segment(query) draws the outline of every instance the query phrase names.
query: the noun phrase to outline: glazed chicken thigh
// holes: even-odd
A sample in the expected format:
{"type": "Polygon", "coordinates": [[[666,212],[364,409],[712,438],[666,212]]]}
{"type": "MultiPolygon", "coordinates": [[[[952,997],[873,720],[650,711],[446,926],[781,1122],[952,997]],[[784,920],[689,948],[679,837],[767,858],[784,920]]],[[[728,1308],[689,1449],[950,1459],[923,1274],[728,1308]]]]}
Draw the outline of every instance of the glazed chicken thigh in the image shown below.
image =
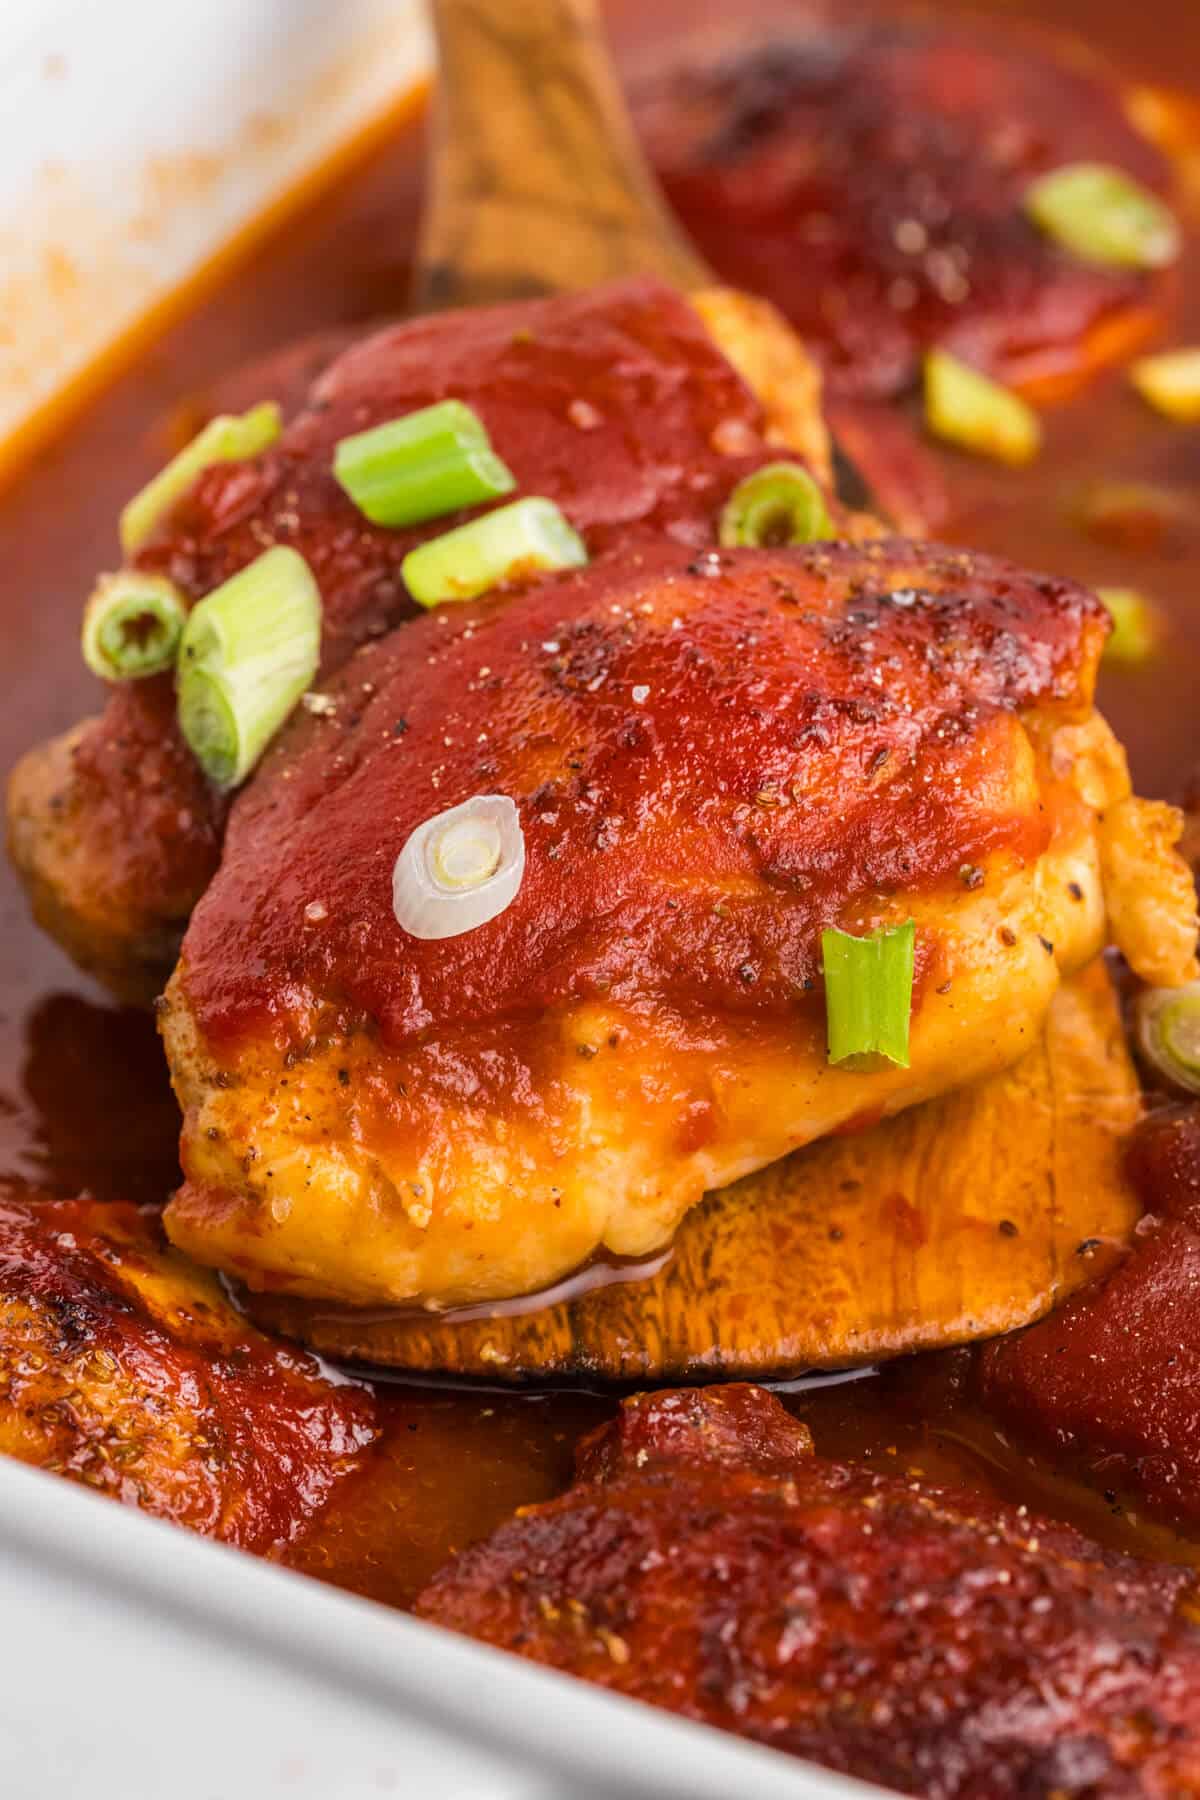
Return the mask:
{"type": "Polygon", "coordinates": [[[1153,191],[1170,191],[1169,161],[1131,121],[1132,98],[1079,43],[1015,32],[1013,22],[860,16],[840,2],[791,7],[779,36],[668,66],[634,88],[635,110],[645,147],[674,209],[721,277],[771,298],[823,360],[835,396],[892,397],[918,380],[922,353],[937,344],[1012,384],[1062,387],[1129,351],[1167,302],[1162,271],[1102,265],[1066,253],[1035,226],[1022,205],[1028,184],[1051,169],[1086,161],[1116,167],[1153,191]]]}
{"type": "Polygon", "coordinates": [[[1102,949],[1109,927],[1145,979],[1178,982],[1194,970],[1195,903],[1190,874],[1171,849],[1177,815],[1132,799],[1122,753],[1091,704],[1106,615],[1084,591],[983,558],[897,540],[774,551],[645,550],[542,585],[513,600],[446,608],[357,655],[282,735],[232,812],[223,866],[194,915],[164,1006],[162,1028],[184,1117],[185,1186],[166,1213],[173,1241],[257,1287],[353,1304],[454,1303],[536,1292],[599,1253],[638,1257],[661,1247],[701,1195],[843,1125],[877,1118],[1013,1063],[1034,1040],[1059,981],[1102,949]],[[464,935],[429,943],[409,934],[393,909],[392,867],[411,832],[475,795],[514,801],[524,838],[524,876],[508,909],[464,935]],[[916,936],[910,1066],[861,1067],[828,1058],[820,940],[824,926],[861,932],[913,919],[916,936]]]}
{"type": "Polygon", "coordinates": [[[983,1400],[1015,1438],[1050,1454],[1110,1496],[1194,1532],[1200,1521],[1200,1109],[1194,1105],[1157,1110],[1134,1132],[1127,1154],[1128,1169],[1147,1209],[1132,1244],[1103,1274],[1030,1330],[996,1340],[982,1349],[977,1370],[983,1400]]]}
{"type": "Polygon", "coordinates": [[[621,1692],[927,1800],[1177,1797],[1200,1788],[1200,1640],[1188,1595],[1191,1573],[1104,1553],[1073,1530],[1011,1507],[816,1457],[808,1431],[761,1388],[726,1387],[638,1396],[579,1450],[577,1484],[560,1499],[526,1510],[448,1565],[417,1600],[418,1615],[621,1692]]]}

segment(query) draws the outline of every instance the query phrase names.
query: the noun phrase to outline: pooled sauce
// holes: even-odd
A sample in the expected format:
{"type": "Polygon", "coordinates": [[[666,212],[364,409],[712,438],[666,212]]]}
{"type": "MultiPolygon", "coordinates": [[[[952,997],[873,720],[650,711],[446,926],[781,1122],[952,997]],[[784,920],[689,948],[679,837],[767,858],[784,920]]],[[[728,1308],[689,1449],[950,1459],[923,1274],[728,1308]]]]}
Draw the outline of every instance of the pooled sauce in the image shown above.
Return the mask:
{"type": "MultiPolygon", "coordinates": [[[[7,702],[0,719],[0,761],[6,769],[24,749],[98,707],[100,694],[77,654],[79,609],[97,570],[116,562],[115,522],[121,505],[163,461],[202,394],[226,370],[316,329],[367,322],[404,305],[421,180],[421,121],[405,110],[388,144],[260,247],[218,293],[197,294],[191,315],[146,347],[133,367],[0,495],[0,560],[6,587],[0,622],[7,702]]],[[[1118,369],[1045,416],[1046,452],[1019,473],[961,457],[944,459],[956,506],[951,532],[959,541],[1088,583],[1140,587],[1162,610],[1169,630],[1163,654],[1144,668],[1105,670],[1099,701],[1126,745],[1140,791],[1177,797],[1194,771],[1200,668],[1200,603],[1193,588],[1200,549],[1200,432],[1165,423],[1139,401],[1118,369]],[[1172,519],[1142,533],[1080,528],[1080,505],[1096,482],[1148,482],[1176,496],[1172,519]]],[[[0,870],[0,1174],[63,1193],[157,1202],[178,1179],[175,1146],[179,1122],[150,1017],[113,1008],[32,923],[8,866],[0,870]]],[[[575,1438],[612,1412],[614,1397],[583,1393],[516,1394],[379,1383],[385,1439],[289,1560],[320,1577],[404,1606],[451,1550],[484,1534],[514,1509],[556,1493],[568,1482],[575,1438]]],[[[788,1385],[787,1404],[812,1427],[818,1451],[962,1484],[1065,1517],[1109,1543],[1200,1563],[1200,1552],[1114,1497],[1081,1486],[1017,1450],[965,1397],[961,1355],[916,1358],[863,1378],[788,1385]]],[[[1200,89],[1200,41],[1190,0],[1132,9],[1107,0],[992,0],[987,11],[1059,23],[1110,54],[1129,79],[1200,89]]],[[[634,58],[675,55],[683,29],[721,25],[720,0],[670,0],[653,10],[616,0],[610,10],[619,51],[634,58]]],[[[1168,342],[1200,344],[1200,238],[1191,233],[1168,342]]],[[[751,12],[767,19],[781,10],[762,1],[751,12]]]]}

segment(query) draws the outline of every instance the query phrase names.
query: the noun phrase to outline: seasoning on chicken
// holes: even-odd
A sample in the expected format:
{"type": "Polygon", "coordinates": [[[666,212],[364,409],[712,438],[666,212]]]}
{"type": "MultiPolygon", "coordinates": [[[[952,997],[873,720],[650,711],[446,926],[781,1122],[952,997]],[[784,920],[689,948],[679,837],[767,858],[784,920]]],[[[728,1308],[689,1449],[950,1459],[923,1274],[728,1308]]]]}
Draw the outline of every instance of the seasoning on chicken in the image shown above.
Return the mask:
{"type": "Polygon", "coordinates": [[[1107,864],[1109,834],[1134,842],[1139,816],[1120,750],[1091,704],[1107,615],[1083,590],[983,557],[890,540],[779,551],[641,551],[534,588],[509,603],[446,608],[359,655],[326,690],[327,708],[294,719],[234,807],[222,868],[195,914],[164,1006],[163,1031],[184,1116],[185,1186],[166,1213],[173,1241],[257,1287],[355,1304],[454,1303],[536,1292],[603,1252],[637,1257],[661,1248],[701,1195],[847,1123],[877,1119],[1010,1064],[1035,1040],[1060,980],[1104,947],[1108,906],[1130,957],[1177,981],[1194,969],[1195,901],[1190,876],[1152,832],[1145,860],[1107,864]],[[821,933],[837,926],[857,938],[913,920],[911,1038],[894,1059],[829,1060],[821,933]],[[509,878],[505,832],[524,866],[503,910],[459,922],[475,878],[447,872],[432,929],[412,913],[404,846],[465,810],[470,826],[456,849],[509,878]]]}
{"type": "Polygon", "coordinates": [[[914,385],[924,351],[939,344],[1009,384],[1061,387],[1120,355],[1144,334],[1164,298],[1159,271],[1103,264],[1067,252],[1026,214],[1028,187],[1051,170],[1097,163],[1117,168],[1158,194],[1171,184],[1167,160],[1128,120],[1123,92],[1083,54],[1050,40],[975,21],[847,18],[844,8],[812,6],[792,16],[787,35],[652,75],[634,94],[635,112],[649,156],[681,221],[723,278],[773,299],[813,350],[823,352],[832,386],[840,394],[893,395],[914,385]]]}
{"type": "Polygon", "coordinates": [[[1187,1598],[1191,1573],[1104,1552],[1072,1529],[993,1502],[815,1457],[807,1429],[761,1388],[726,1387],[638,1396],[580,1449],[577,1484],[558,1500],[528,1508],[441,1570],[416,1603],[419,1616],[651,1703],[927,1800],[1048,1800],[1054,1795],[1176,1797],[1200,1786],[1200,1639],[1187,1598]]]}
{"type": "Polygon", "coordinates": [[[339,1482],[360,1464],[375,1436],[373,1397],[360,1385],[329,1379],[310,1355],[262,1336],[234,1310],[215,1280],[166,1246],[153,1217],[123,1202],[0,1199],[0,1452],[68,1477],[143,1510],[260,1554],[299,1539],[319,1514],[339,1482]]]}
{"type": "Polygon", "coordinates": [[[1086,1480],[1187,1530],[1200,1528],[1200,1107],[1189,1104],[1151,1114],[1131,1140],[1127,1167],[1147,1211],[1131,1249],[1109,1271],[1031,1329],[987,1346],[978,1365],[983,1399],[1019,1440],[1049,1452],[1086,1480]]]}
{"type": "Polygon", "coordinates": [[[343,1361],[525,1385],[532,1381],[635,1382],[742,1379],[871,1363],[944,1344],[987,1338],[1037,1319],[1094,1274],[1094,1261],[1076,1248],[1091,1237],[1124,1242],[1140,1211],[1121,1175],[1122,1146],[1140,1116],[1140,1089],[1104,958],[1062,983],[1037,1041],[1010,1068],[862,1130],[837,1133],[706,1198],[688,1214],[656,1263],[624,1271],[602,1265],[534,1308],[475,1307],[468,1318],[413,1308],[338,1308],[273,1292],[244,1296],[255,1321],[343,1361]]]}
{"type": "MultiPolygon", "coordinates": [[[[562,508],[595,556],[661,537],[700,549],[715,541],[716,517],[736,480],[788,444],[827,482],[829,457],[814,366],[768,305],[717,291],[689,303],[658,281],[637,278],[590,292],[411,321],[374,333],[333,359],[327,339],[284,353],[262,381],[292,409],[304,373],[323,369],[276,445],[254,459],[208,469],[131,561],[137,571],[170,577],[189,601],[200,599],[276,543],[302,551],[319,585],[323,606],[322,667],[330,675],[354,649],[416,611],[400,576],[401,563],[417,542],[444,531],[454,518],[400,531],[370,525],[333,476],[333,451],[341,438],[448,396],[466,400],[481,416],[524,492],[548,497],[562,508]]],[[[145,1001],[160,990],[190,911],[217,866],[227,805],[204,779],[175,727],[172,679],[163,675],[117,686],[100,716],[26,755],[11,777],[8,801],[10,850],[43,927],[123,998],[145,1001]]]]}

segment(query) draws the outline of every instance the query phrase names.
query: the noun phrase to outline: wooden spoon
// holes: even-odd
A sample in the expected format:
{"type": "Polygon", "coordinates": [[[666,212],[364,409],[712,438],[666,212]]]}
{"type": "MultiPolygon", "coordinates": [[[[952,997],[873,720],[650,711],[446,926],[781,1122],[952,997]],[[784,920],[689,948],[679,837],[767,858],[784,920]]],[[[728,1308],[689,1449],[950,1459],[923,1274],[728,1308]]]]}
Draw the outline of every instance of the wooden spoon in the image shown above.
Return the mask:
{"type": "MultiPolygon", "coordinates": [[[[690,293],[716,295],[718,280],[676,223],[640,150],[606,47],[595,0],[431,0],[440,61],[424,209],[411,297],[415,311],[431,311],[575,289],[638,273],[656,275],[690,293]]],[[[747,364],[770,366],[780,356],[779,334],[795,339],[773,308],[757,300],[757,346],[741,332],[743,355],[722,337],[720,345],[753,384],[747,364]]],[[[830,475],[840,499],[852,512],[879,510],[867,478],[843,446],[830,442],[830,475]]],[[[896,513],[891,523],[908,532],[915,521],[896,513]]]]}
{"type": "Polygon", "coordinates": [[[425,311],[584,287],[635,273],[653,273],[688,291],[716,285],[716,279],[675,224],[642,157],[605,47],[592,0],[432,0],[440,63],[426,201],[413,296],[417,309],[425,311]]]}
{"type": "MultiPolygon", "coordinates": [[[[278,1297],[250,1296],[254,1316],[338,1355],[402,1369],[517,1382],[554,1378],[639,1380],[774,1374],[838,1366],[991,1335],[1028,1323],[1093,1271],[1096,1253],[1127,1238],[1139,1210],[1120,1179],[1118,1144],[1138,1116],[1138,1087],[1107,976],[1099,963],[1060,992],[1042,1044],[1012,1070],[859,1134],[819,1143],[705,1200],[680,1228],[671,1261],[651,1277],[608,1282],[551,1305],[508,1303],[457,1319],[412,1311],[362,1316],[278,1297]]],[[[589,0],[434,0],[442,63],[428,204],[415,297],[423,309],[510,298],[650,271],[692,291],[713,287],[713,278],[669,217],[636,145],[589,0]]],[[[776,345],[736,358],[745,372],[771,361],[776,345]]],[[[714,336],[725,308],[704,304],[714,336]]]]}
{"type": "MultiPolygon", "coordinates": [[[[810,363],[794,333],[766,300],[730,309],[729,295],[677,225],[640,150],[606,47],[594,0],[432,0],[439,64],[432,142],[412,293],[414,311],[435,311],[593,286],[626,275],[655,275],[709,303],[704,319],[732,363],[759,392],[777,365],[810,363]]],[[[821,425],[819,458],[811,455],[811,433],[791,445],[810,457],[852,513],[882,511],[855,459],[821,425]]],[[[915,519],[895,513],[891,521],[901,532],[916,528],[915,519]]],[[[775,417],[788,412],[785,401],[774,406],[775,417]]]]}

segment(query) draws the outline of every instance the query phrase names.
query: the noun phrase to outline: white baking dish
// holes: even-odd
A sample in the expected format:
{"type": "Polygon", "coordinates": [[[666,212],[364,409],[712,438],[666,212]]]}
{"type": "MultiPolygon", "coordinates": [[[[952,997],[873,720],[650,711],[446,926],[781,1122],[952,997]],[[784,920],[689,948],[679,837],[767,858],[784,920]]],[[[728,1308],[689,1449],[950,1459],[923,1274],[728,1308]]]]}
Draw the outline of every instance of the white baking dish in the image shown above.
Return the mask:
{"type": "Polygon", "coordinates": [[[328,163],[338,149],[379,120],[429,67],[429,37],[420,0],[2,0],[0,7],[0,442],[270,206],[328,163]]]}
{"type": "MultiPolygon", "coordinates": [[[[601,1800],[643,1795],[665,1800],[803,1800],[876,1791],[596,1691],[163,1525],[0,1457],[0,1795],[5,1800],[370,1800],[389,1795],[435,1800],[601,1800]]],[[[428,37],[414,0],[3,0],[0,32],[0,440],[19,427],[250,221],[380,115],[428,64],[428,37]]]]}
{"type": "Polygon", "coordinates": [[[616,1800],[837,1800],[878,1791],[607,1694],[141,1516],[49,1475],[0,1460],[0,1793],[8,1800],[377,1800],[616,1800]]]}

